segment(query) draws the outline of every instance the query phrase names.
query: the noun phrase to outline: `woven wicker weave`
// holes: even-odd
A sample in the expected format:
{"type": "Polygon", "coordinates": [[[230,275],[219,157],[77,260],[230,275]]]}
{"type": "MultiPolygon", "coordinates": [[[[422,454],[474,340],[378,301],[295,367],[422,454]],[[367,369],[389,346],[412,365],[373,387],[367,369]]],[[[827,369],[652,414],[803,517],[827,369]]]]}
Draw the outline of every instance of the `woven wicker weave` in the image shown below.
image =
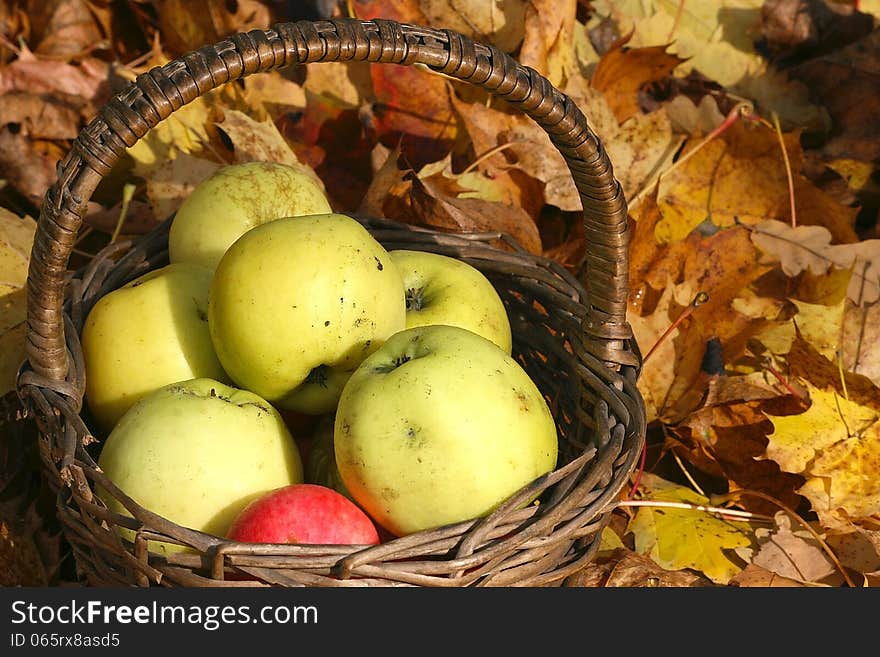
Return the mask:
{"type": "Polygon", "coordinates": [[[496,49],[451,31],[378,20],[342,20],[288,23],[236,35],[145,73],[111,100],[77,137],[42,205],[28,276],[28,357],[19,374],[18,391],[38,425],[44,474],[57,494],[57,510],[82,579],[92,585],[224,586],[229,585],[334,586],[556,586],[595,557],[601,534],[636,463],[645,439],[645,409],[636,385],[642,359],[626,319],[628,226],[626,203],[607,156],[578,107],[540,75],[496,49]],[[371,547],[241,544],[179,526],[128,499],[96,466],[101,435],[93,435],[83,410],[84,372],[79,333],[88,310],[103,295],[149,270],[166,264],[169,220],[140,239],[110,245],[79,272],[66,269],[88,200],[128,147],[178,108],[214,88],[247,75],[304,63],[354,60],[408,65],[417,63],[485,89],[529,116],[547,132],[567,163],[583,202],[587,252],[583,284],[556,262],[530,254],[503,235],[454,234],[420,229],[379,218],[360,219],[385,247],[420,249],[455,256],[476,266],[493,281],[506,305],[514,337],[514,353],[544,393],[556,418],[560,442],[559,468],[535,481],[487,517],[398,538],[371,547]],[[148,551],[149,539],[175,542],[193,548],[167,557],[148,551]],[[111,513],[95,492],[97,484],[124,504],[133,517],[111,513]],[[117,525],[137,530],[133,544],[121,540],[117,525]],[[518,508],[539,494],[542,504],[518,508]]]}

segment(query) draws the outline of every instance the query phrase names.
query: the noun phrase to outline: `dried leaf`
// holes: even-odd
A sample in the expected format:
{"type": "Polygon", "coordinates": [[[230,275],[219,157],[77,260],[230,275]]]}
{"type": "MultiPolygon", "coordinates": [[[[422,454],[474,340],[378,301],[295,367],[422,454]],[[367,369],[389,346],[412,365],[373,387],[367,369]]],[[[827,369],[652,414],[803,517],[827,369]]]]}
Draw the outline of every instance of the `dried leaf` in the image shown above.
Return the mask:
{"type": "Polygon", "coordinates": [[[222,120],[216,121],[215,125],[227,135],[232,145],[235,162],[266,161],[276,162],[300,168],[311,174],[317,182],[324,186],[312,169],[301,162],[283,136],[271,120],[259,121],[240,111],[232,109],[224,109],[222,120]]]}
{"type": "Polygon", "coordinates": [[[30,17],[39,40],[34,52],[55,57],[60,57],[80,55],[102,45],[109,46],[100,25],[97,21],[93,8],[86,0],[44,0],[40,2],[29,2],[30,17]]]}
{"type": "MultiPolygon", "coordinates": [[[[668,335],[646,362],[639,384],[649,409],[668,422],[674,423],[693,408],[681,403],[683,396],[693,391],[698,378],[707,342],[716,338],[723,348],[725,362],[733,362],[742,354],[749,339],[766,327],[769,321],[763,312],[751,312],[745,290],[771,268],[757,261],[757,249],[750,245],[748,232],[738,227],[705,238],[693,233],[682,248],[683,257],[670,253],[673,263],[667,272],[670,276],[656,304],[651,305],[646,316],[631,315],[629,320],[638,341],[647,353],[698,294],[705,291],[709,298],[668,335]]],[[[764,310],[762,298],[755,298],[764,310]]]]}
{"type": "MultiPolygon", "coordinates": [[[[526,0],[506,0],[502,2],[479,2],[463,3],[452,0],[418,0],[417,4],[424,16],[427,24],[438,27],[447,27],[483,42],[491,43],[504,52],[512,52],[521,44],[525,31],[524,24],[526,8],[531,4],[526,0]]],[[[364,3],[356,2],[356,6],[364,3]]],[[[358,11],[359,17],[364,15],[358,11]]]]}
{"type": "Polygon", "coordinates": [[[416,221],[420,225],[456,232],[468,231],[483,232],[499,232],[508,234],[520,243],[526,250],[536,254],[541,254],[540,238],[536,225],[529,215],[521,208],[474,198],[458,198],[444,195],[433,181],[413,176],[410,195],[416,221]]]}
{"type": "MultiPolygon", "coordinates": [[[[769,460],[763,460],[772,426],[762,409],[793,412],[802,408],[798,400],[788,402],[774,401],[780,397],[780,390],[769,386],[764,373],[749,376],[721,376],[710,393],[717,398],[707,402],[706,406],[688,415],[673,431],[678,440],[671,445],[678,454],[687,456],[688,461],[707,473],[727,480],[731,490],[744,489],[759,491],[792,508],[797,508],[804,500],[796,491],[805,482],[801,476],[781,471],[779,465],[769,460]],[[722,402],[725,397],[743,397],[722,402]],[[723,390],[724,386],[739,390],[723,390]]],[[[745,496],[740,500],[744,508],[755,513],[772,514],[779,510],[776,505],[759,497],[745,496]]]]}
{"type": "Polygon", "coordinates": [[[372,102],[373,98],[372,81],[370,69],[371,65],[365,62],[326,62],[324,63],[308,65],[303,89],[312,94],[318,95],[341,107],[350,108],[358,108],[366,101],[372,102]]]}
{"type": "Polygon", "coordinates": [[[788,416],[768,415],[775,428],[768,438],[767,457],[777,462],[784,471],[802,474],[807,480],[798,492],[809,500],[822,525],[831,528],[851,527],[852,523],[880,515],[880,414],[876,409],[866,407],[842,397],[835,391],[822,390],[805,382],[812,404],[804,413],[788,416]]]}
{"type": "Polygon", "coordinates": [[[795,580],[783,577],[760,566],[753,564],[748,564],[743,570],[728,581],[728,586],[767,588],[784,587],[788,588],[795,587],[803,587],[807,585],[795,580]]]}
{"type": "Polygon", "coordinates": [[[594,71],[591,80],[592,86],[602,92],[606,100],[620,123],[640,112],[638,92],[646,85],[669,75],[685,60],[667,52],[668,45],[637,48],[627,47],[628,36],[619,40],[610,50],[603,54],[594,71]]]}
{"type": "Polygon", "coordinates": [[[607,558],[597,558],[589,565],[567,579],[564,585],[570,587],[643,588],[716,586],[710,580],[689,569],[671,570],[662,567],[644,555],[635,553],[623,547],[615,549],[607,558]]]}
{"type": "Polygon", "coordinates": [[[166,160],[160,163],[153,169],[150,177],[146,182],[146,192],[153,215],[157,220],[162,221],[174,213],[200,182],[221,167],[219,163],[190,155],[182,152],[178,154],[175,158],[166,160]]]}
{"type": "MultiPolygon", "coordinates": [[[[753,540],[753,532],[748,523],[720,519],[700,510],[643,506],[639,508],[626,530],[635,536],[636,552],[649,555],[656,563],[668,570],[691,568],[702,573],[715,583],[725,585],[741,570],[743,565],[733,554],[734,548],[749,546],[753,540]]],[[[708,505],[708,499],[690,489],[670,482],[647,472],[642,479],[645,491],[644,495],[648,500],[682,503],[693,505],[708,505]]]]}
{"type": "Polygon", "coordinates": [[[40,139],[72,139],[77,136],[80,126],[80,114],[71,106],[51,96],[46,97],[24,92],[11,92],[3,95],[0,104],[0,125],[15,124],[27,136],[40,139]]]}
{"type": "MultiPolygon", "coordinates": [[[[768,220],[791,222],[790,194],[785,162],[777,136],[764,126],[750,126],[737,122],[720,137],[710,141],[681,166],[662,176],[658,200],[663,216],[656,229],[657,239],[662,242],[674,241],[682,238],[706,220],[716,226],[727,227],[739,223],[751,225],[768,220]]],[[[799,173],[803,159],[798,132],[784,134],[785,145],[793,176],[795,204],[798,224],[825,226],[838,242],[854,242],[858,239],[853,228],[856,209],[840,204],[799,173]]]]}
{"type": "Polygon", "coordinates": [[[25,357],[26,313],[26,295],[24,287],[26,282],[30,253],[36,229],[36,222],[29,217],[19,217],[0,206],[0,396],[14,389],[18,369],[25,357]]]}
{"type": "Polygon", "coordinates": [[[596,21],[607,16],[614,20],[621,35],[634,31],[629,46],[634,47],[647,47],[671,44],[670,52],[685,60],[676,71],[682,76],[696,70],[736,95],[753,100],[762,113],[776,112],[786,126],[797,126],[819,132],[827,131],[827,115],[812,102],[805,85],[775,70],[753,46],[764,0],[719,0],[715,2],[667,2],[663,0],[598,0],[592,3],[596,10],[596,21]],[[773,78],[771,85],[762,82],[769,77],[773,78]]]}
{"type": "Polygon", "coordinates": [[[848,302],[845,308],[843,322],[841,342],[843,363],[846,370],[865,376],[872,380],[875,385],[880,386],[880,303],[866,304],[861,306],[848,302]]]}
{"type": "Polygon", "coordinates": [[[741,548],[740,555],[752,564],[758,566],[787,579],[806,584],[820,583],[832,586],[839,586],[845,582],[834,563],[811,532],[796,524],[787,513],[780,511],[774,515],[775,526],[771,529],[759,527],[755,529],[756,549],[748,548],[741,548]]]}
{"type": "Polygon", "coordinates": [[[763,262],[780,262],[783,272],[789,276],[795,276],[806,270],[819,274],[826,273],[830,267],[853,271],[847,292],[848,298],[858,304],[870,304],[880,299],[880,240],[867,240],[855,243],[831,245],[832,235],[828,230],[820,226],[801,226],[793,227],[780,221],[769,220],[758,222],[752,229],[752,241],[763,251],[763,262]]]}
{"type": "Polygon", "coordinates": [[[173,55],[180,55],[204,45],[218,42],[221,38],[237,32],[245,32],[256,28],[263,29],[268,28],[271,20],[269,9],[266,4],[257,0],[237,0],[233,3],[222,0],[149,0],[155,6],[159,30],[163,37],[164,44],[173,55]]]}
{"type": "Polygon", "coordinates": [[[834,130],[821,147],[821,152],[826,160],[848,159],[868,163],[875,167],[880,155],[880,131],[876,118],[880,110],[880,79],[878,75],[878,56],[880,52],[880,30],[875,29],[864,37],[830,53],[810,59],[790,69],[788,73],[807,86],[813,95],[825,107],[833,122],[834,130]]]}
{"type": "MultiPolygon", "coordinates": [[[[535,69],[556,86],[562,86],[573,66],[573,33],[578,0],[532,0],[525,4],[524,34],[517,58],[520,63],[535,69]]],[[[506,1],[505,5],[514,4],[506,1]]]]}

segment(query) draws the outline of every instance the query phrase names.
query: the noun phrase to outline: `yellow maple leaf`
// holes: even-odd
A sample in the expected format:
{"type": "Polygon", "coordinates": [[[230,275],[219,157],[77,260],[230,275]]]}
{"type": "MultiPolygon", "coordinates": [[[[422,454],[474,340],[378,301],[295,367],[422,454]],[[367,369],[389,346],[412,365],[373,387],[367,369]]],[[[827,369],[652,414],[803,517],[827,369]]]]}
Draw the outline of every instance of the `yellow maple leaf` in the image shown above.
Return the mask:
{"type": "MultiPolygon", "coordinates": [[[[726,584],[743,569],[734,553],[735,549],[751,545],[755,537],[749,523],[722,519],[700,510],[694,509],[642,506],[627,526],[627,532],[634,535],[636,552],[649,555],[657,564],[668,570],[696,569],[717,584],[726,584]]],[[[697,506],[709,504],[709,499],[688,488],[647,473],[642,477],[642,487],[650,501],[677,502],[697,506]]]]}
{"type": "Polygon", "coordinates": [[[803,475],[807,482],[797,491],[809,500],[823,527],[834,528],[850,527],[853,522],[880,515],[880,414],[875,410],[844,398],[832,390],[822,390],[802,380],[810,396],[811,405],[804,413],[787,416],[768,415],[775,429],[768,437],[767,457],[777,462],[782,470],[803,475]]]}

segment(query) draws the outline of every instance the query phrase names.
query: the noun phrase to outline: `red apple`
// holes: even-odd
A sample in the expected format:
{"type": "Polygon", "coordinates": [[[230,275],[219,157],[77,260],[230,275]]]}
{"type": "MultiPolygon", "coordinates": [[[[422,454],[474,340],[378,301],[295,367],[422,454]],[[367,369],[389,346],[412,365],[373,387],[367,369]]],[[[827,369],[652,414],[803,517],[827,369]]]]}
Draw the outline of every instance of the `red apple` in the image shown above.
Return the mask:
{"type": "Polygon", "coordinates": [[[325,486],[303,483],[285,486],[266,493],[249,503],[234,519],[227,534],[230,539],[241,542],[259,543],[332,544],[370,545],[380,543],[376,527],[364,511],[340,493],[325,486]]]}

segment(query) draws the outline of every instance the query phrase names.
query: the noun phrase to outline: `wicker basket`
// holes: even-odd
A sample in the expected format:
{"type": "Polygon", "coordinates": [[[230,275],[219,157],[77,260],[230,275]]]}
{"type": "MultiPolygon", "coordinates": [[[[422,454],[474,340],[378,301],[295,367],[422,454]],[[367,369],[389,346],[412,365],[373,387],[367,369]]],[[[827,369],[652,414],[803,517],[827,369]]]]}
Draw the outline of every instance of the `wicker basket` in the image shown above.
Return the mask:
{"type": "Polygon", "coordinates": [[[628,225],[626,202],[603,147],[576,105],[533,70],[519,64],[504,53],[454,32],[380,20],[341,20],[288,23],[233,36],[145,73],[102,108],[99,115],[84,128],[59,166],[58,181],[47,191],[40,214],[27,283],[27,359],[18,376],[18,391],[38,427],[44,474],[57,495],[57,510],[83,582],[91,585],[238,586],[555,586],[593,559],[620,494],[635,466],[645,441],[645,407],[636,386],[642,360],[626,319],[628,225]],[[168,220],[147,236],[109,246],[79,272],[66,269],[86,206],[99,181],[110,172],[126,148],[184,104],[218,86],[247,75],[297,64],[352,60],[409,65],[419,63],[494,93],[541,125],[566,160],[583,202],[587,252],[583,285],[555,261],[530,254],[500,234],[455,234],[416,228],[379,218],[360,219],[386,248],[418,249],[451,255],[478,267],[495,284],[509,312],[516,356],[544,393],[556,419],[560,444],[559,468],[531,483],[487,517],[393,539],[372,547],[243,544],[182,527],[136,504],[95,466],[101,437],[92,434],[83,407],[85,377],[79,335],[87,311],[104,294],[151,269],[167,264],[168,220]],[[133,517],[112,513],[95,493],[97,484],[121,501],[133,517]],[[192,548],[166,557],[148,550],[150,540],[168,541],[192,548]],[[118,525],[136,530],[133,544],[120,538],[118,525]],[[521,508],[524,501],[539,496],[542,503],[521,508]]]}

